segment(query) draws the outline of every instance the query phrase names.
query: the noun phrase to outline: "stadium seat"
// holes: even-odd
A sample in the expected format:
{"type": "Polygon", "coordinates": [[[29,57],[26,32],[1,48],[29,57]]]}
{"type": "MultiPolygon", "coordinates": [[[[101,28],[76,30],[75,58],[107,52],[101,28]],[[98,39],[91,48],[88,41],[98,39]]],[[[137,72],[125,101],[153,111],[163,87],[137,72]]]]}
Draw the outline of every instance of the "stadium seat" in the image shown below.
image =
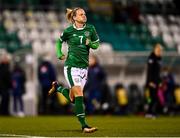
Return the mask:
{"type": "Polygon", "coordinates": [[[152,15],[148,14],[150,15],[146,15],[146,19],[149,24],[155,24],[155,20],[152,15]]]}
{"type": "MultiPolygon", "coordinates": [[[[173,40],[177,46],[178,42],[179,44],[178,37],[178,33],[172,36],[167,36],[167,34],[180,31],[177,25],[179,22],[179,18],[175,16],[168,16],[168,21],[160,14],[146,14],[140,15],[141,23],[137,25],[132,23],[123,24],[123,23],[114,24],[110,18],[104,17],[100,15],[88,12],[87,11],[88,20],[94,24],[99,35],[101,41],[104,42],[111,43],[113,50],[122,51],[120,50],[135,51],[139,51],[148,50],[155,42],[159,42],[163,43],[163,41],[169,45],[173,40]],[[161,37],[164,39],[157,39],[161,37]],[[167,23],[170,22],[170,24],[167,23]]],[[[33,42],[39,40],[45,42],[47,37],[51,39],[49,40],[54,42],[60,35],[64,28],[68,27],[68,24],[65,19],[65,15],[61,12],[57,12],[52,10],[46,11],[48,12],[42,11],[38,11],[28,10],[24,12],[15,11],[11,11],[5,10],[7,11],[3,11],[2,16],[5,17],[5,28],[10,32],[18,31],[18,36],[22,43],[23,44],[28,44],[29,42],[33,42]]],[[[146,1],[150,4],[154,4],[154,0],[146,1]]],[[[0,39],[3,37],[0,33],[0,39]]],[[[174,47],[173,45],[168,47],[174,47]]]]}
{"type": "Polygon", "coordinates": [[[41,41],[37,40],[36,39],[33,43],[32,41],[32,49],[35,54],[41,55],[43,53],[42,49],[43,51],[43,46],[42,48],[43,43],[41,41]]]}
{"type": "Polygon", "coordinates": [[[11,12],[10,10],[5,10],[2,12],[2,16],[6,19],[4,20],[8,19],[12,19],[11,12]]]}
{"type": "Polygon", "coordinates": [[[160,15],[156,15],[155,17],[156,19],[156,23],[159,24],[163,24],[165,22],[164,18],[160,15]]]}
{"type": "Polygon", "coordinates": [[[164,24],[160,24],[159,27],[160,31],[162,34],[165,33],[169,33],[169,29],[168,25],[164,24]]]}
{"type": "Polygon", "coordinates": [[[0,32],[0,41],[2,41],[6,40],[6,34],[4,32],[0,32]]]}
{"type": "Polygon", "coordinates": [[[57,14],[53,11],[49,11],[46,16],[47,16],[47,21],[51,22],[58,19],[57,16],[57,14]]]}
{"type": "Polygon", "coordinates": [[[42,51],[45,53],[52,53],[55,49],[55,42],[51,41],[50,39],[46,39],[45,41],[44,39],[44,43],[42,47],[44,49],[42,51]]]}
{"type": "Polygon", "coordinates": [[[10,32],[12,32],[16,31],[15,28],[14,23],[12,19],[7,19],[4,21],[4,25],[7,31],[8,30],[10,32]]]}
{"type": "Polygon", "coordinates": [[[22,29],[18,32],[18,36],[22,43],[23,41],[23,43],[26,42],[30,42],[29,39],[29,35],[27,30],[26,29],[22,29]]]}
{"type": "Polygon", "coordinates": [[[155,24],[151,24],[149,25],[149,29],[150,31],[152,36],[155,37],[159,35],[160,33],[157,25],[155,24]]]}
{"type": "Polygon", "coordinates": [[[21,48],[20,43],[12,41],[8,43],[7,44],[7,50],[12,53],[20,49],[21,48]]]}
{"type": "Polygon", "coordinates": [[[180,33],[176,33],[178,32],[174,33],[173,34],[173,39],[177,46],[178,45],[180,44],[180,33]]]}
{"type": "Polygon", "coordinates": [[[164,33],[163,36],[162,36],[164,41],[167,45],[167,47],[172,48],[174,47],[174,42],[171,35],[167,33],[164,33]]]}
{"type": "Polygon", "coordinates": [[[7,47],[6,43],[1,41],[0,42],[0,49],[3,50],[1,49],[6,49],[7,47]]]}
{"type": "Polygon", "coordinates": [[[171,33],[179,33],[179,27],[180,26],[173,24],[169,26],[169,29],[171,33]]]}
{"type": "Polygon", "coordinates": [[[44,41],[50,38],[51,36],[50,37],[50,32],[47,30],[43,29],[40,33],[39,31],[39,39],[42,41],[44,41]]]}
{"type": "Polygon", "coordinates": [[[32,29],[31,31],[30,29],[29,36],[30,42],[37,40],[39,40],[40,34],[38,30],[36,29],[32,29]]]}
{"type": "Polygon", "coordinates": [[[28,20],[26,23],[26,27],[28,30],[37,29],[37,25],[38,27],[36,20],[32,19],[28,20]]]}
{"type": "Polygon", "coordinates": [[[58,39],[60,36],[62,32],[60,30],[54,29],[51,33],[51,38],[50,36],[51,40],[55,40],[54,41],[58,39]]]}

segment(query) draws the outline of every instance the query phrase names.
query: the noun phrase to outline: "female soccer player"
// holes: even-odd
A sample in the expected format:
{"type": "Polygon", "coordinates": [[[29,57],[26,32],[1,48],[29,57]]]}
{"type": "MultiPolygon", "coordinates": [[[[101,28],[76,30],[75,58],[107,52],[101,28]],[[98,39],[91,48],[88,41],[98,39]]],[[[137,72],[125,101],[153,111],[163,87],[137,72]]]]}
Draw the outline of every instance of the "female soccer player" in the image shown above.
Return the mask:
{"type": "Polygon", "coordinates": [[[63,54],[61,50],[63,41],[67,42],[68,46],[68,54],[66,58],[64,69],[64,74],[70,88],[68,89],[63,87],[59,85],[57,81],[56,81],[52,83],[52,87],[49,92],[49,96],[50,95],[55,92],[59,92],[63,94],[69,102],[75,103],[75,113],[81,125],[82,129],[82,131],[86,133],[90,133],[95,131],[98,129],[95,127],[89,127],[85,120],[85,112],[83,98],[83,91],[87,78],[88,62],[89,52],[90,48],[95,49],[99,48],[99,39],[95,29],[93,25],[87,24],[86,25],[87,20],[85,11],[81,8],[75,8],[73,9],[67,9],[66,17],[67,19],[71,24],[68,28],[66,28],[59,38],[56,43],[56,52],[58,59],[63,60],[65,59],[65,55],[63,54]]]}

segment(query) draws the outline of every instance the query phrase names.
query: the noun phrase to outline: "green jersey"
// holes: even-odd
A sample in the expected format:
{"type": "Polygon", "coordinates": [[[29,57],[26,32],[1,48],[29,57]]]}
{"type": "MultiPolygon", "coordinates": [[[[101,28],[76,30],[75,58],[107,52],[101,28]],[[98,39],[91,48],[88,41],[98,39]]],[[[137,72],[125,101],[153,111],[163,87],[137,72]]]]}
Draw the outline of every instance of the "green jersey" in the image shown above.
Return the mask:
{"type": "Polygon", "coordinates": [[[87,68],[89,63],[89,51],[90,47],[86,45],[86,39],[88,38],[92,43],[100,41],[99,40],[99,39],[94,26],[92,25],[87,24],[82,28],[77,28],[73,25],[72,25],[65,29],[63,33],[62,33],[60,38],[61,42],[66,41],[68,45],[68,53],[67,58],[65,62],[65,66],[75,67],[82,68],[87,68]]]}

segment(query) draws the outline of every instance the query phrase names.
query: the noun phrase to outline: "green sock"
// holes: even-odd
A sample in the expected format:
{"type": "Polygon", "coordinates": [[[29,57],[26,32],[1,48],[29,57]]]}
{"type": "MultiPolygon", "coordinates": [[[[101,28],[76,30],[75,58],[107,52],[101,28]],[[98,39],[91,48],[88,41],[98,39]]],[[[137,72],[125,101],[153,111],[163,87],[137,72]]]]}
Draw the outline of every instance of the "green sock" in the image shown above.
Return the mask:
{"type": "Polygon", "coordinates": [[[60,85],[57,89],[57,92],[59,92],[63,94],[64,96],[68,101],[69,102],[71,102],[69,95],[70,90],[67,88],[65,88],[61,86],[60,85]]]}
{"type": "Polygon", "coordinates": [[[75,113],[78,118],[79,121],[82,127],[86,126],[87,125],[85,119],[85,110],[83,104],[83,96],[78,96],[80,97],[75,97],[75,113]]]}

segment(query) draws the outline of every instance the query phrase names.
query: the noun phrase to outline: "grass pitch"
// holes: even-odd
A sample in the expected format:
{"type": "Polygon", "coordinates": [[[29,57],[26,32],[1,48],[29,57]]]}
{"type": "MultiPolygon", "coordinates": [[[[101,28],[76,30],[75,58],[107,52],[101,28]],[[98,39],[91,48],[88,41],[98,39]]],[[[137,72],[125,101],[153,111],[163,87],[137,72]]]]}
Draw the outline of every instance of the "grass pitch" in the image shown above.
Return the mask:
{"type": "Polygon", "coordinates": [[[174,136],[179,137],[180,135],[180,116],[172,117],[159,117],[155,120],[149,119],[143,117],[131,116],[122,117],[118,116],[88,116],[87,119],[90,125],[97,126],[99,130],[97,132],[89,134],[82,133],[80,126],[75,116],[41,116],[39,117],[28,117],[24,118],[6,117],[0,117],[0,137],[5,137],[9,136],[10,137],[14,136],[17,137],[33,136],[54,137],[110,137],[137,137],[144,136],[142,137],[156,136],[160,137],[161,136],[170,137],[174,136]]]}

